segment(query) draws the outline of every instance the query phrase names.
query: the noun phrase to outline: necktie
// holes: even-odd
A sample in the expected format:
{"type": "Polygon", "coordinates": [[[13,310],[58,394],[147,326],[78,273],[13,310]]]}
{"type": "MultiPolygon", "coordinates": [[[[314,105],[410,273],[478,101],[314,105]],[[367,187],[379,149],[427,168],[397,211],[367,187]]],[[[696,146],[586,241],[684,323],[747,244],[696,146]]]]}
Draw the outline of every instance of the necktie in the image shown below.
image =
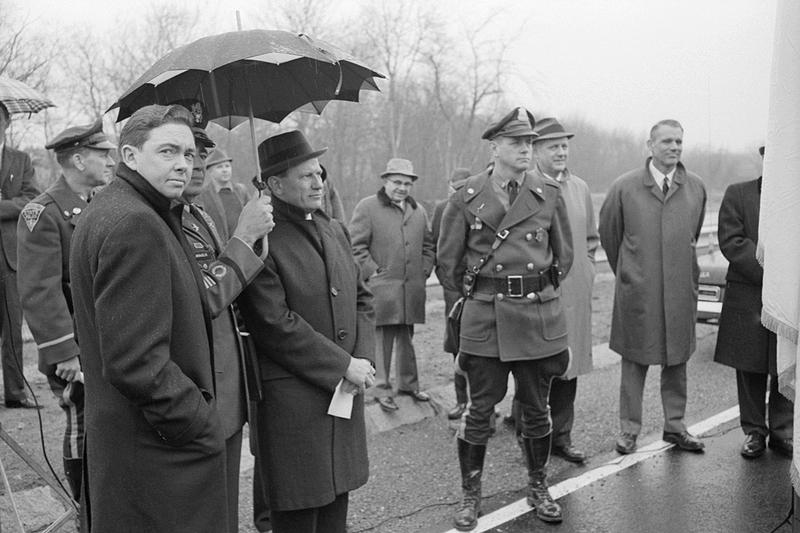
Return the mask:
{"type": "Polygon", "coordinates": [[[518,195],[519,187],[519,183],[515,180],[510,180],[507,185],[507,190],[509,198],[509,206],[512,206],[518,195]]]}
{"type": "Polygon", "coordinates": [[[662,188],[662,193],[663,191],[664,196],[666,196],[669,190],[669,181],[667,177],[664,177],[662,188]]]}

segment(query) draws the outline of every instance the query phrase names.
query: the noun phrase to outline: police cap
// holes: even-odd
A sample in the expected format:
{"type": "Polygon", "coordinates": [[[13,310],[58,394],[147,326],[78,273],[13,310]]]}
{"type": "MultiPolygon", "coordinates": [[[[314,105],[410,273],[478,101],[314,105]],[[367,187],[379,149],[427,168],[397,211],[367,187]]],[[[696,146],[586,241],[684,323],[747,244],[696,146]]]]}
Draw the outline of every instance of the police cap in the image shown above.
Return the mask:
{"type": "Polygon", "coordinates": [[[102,125],[102,121],[99,120],[91,124],[69,127],[60,133],[44,147],[53,150],[57,152],[80,147],[90,148],[100,150],[112,150],[118,148],[111,143],[103,132],[102,125]]]}
{"type": "Polygon", "coordinates": [[[536,138],[537,134],[534,130],[536,123],[533,115],[523,107],[516,107],[511,112],[492,124],[482,135],[482,139],[491,140],[497,137],[503,136],[508,137],[517,137],[528,136],[536,138]]]}

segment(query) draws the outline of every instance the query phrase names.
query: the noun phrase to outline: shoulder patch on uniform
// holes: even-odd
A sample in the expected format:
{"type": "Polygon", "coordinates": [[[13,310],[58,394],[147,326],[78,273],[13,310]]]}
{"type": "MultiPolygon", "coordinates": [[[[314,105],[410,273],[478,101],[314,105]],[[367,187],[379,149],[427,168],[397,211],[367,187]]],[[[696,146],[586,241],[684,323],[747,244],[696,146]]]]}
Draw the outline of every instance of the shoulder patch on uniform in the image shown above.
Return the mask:
{"type": "Polygon", "coordinates": [[[227,269],[228,268],[223,265],[216,265],[211,269],[211,273],[215,278],[220,279],[224,278],[227,274],[227,269]]]}
{"type": "Polygon", "coordinates": [[[20,216],[25,222],[28,228],[32,233],[38,221],[41,214],[45,208],[45,206],[38,203],[31,202],[27,204],[22,211],[20,216]]]}

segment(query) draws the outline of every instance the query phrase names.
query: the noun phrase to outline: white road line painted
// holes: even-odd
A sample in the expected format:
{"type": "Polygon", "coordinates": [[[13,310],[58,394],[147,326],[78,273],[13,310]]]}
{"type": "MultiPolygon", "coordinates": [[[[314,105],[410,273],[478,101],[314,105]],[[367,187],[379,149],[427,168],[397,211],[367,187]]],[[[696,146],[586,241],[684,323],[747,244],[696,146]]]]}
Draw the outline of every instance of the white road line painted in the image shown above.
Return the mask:
{"type": "MultiPolygon", "coordinates": [[[[590,484],[664,452],[675,445],[658,440],[648,445],[640,448],[635,453],[618,458],[576,477],[567,479],[551,487],[550,492],[554,499],[558,499],[590,484]]],[[[523,498],[480,518],[477,526],[470,533],[482,533],[499,526],[533,510],[523,498]]],[[[689,432],[696,435],[705,433],[724,423],[739,417],[739,407],[736,405],[688,428],[689,432]]],[[[458,533],[454,528],[445,533],[458,533]]]]}

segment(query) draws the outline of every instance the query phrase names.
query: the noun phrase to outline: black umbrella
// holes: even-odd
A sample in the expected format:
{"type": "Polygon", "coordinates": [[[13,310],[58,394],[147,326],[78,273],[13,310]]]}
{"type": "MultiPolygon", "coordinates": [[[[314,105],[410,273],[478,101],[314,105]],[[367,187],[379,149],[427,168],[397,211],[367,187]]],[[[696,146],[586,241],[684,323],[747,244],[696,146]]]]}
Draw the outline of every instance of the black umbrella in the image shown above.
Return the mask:
{"type": "Polygon", "coordinates": [[[138,108],[155,103],[164,104],[186,99],[198,99],[206,105],[209,119],[230,129],[250,117],[279,122],[299,108],[320,112],[329,100],[358,101],[361,89],[379,90],[373,78],[384,76],[364,65],[336,47],[309,37],[282,31],[250,30],[225,33],[200,39],[170,52],[155,63],[109,109],[119,108],[118,121],[127,118],[138,108]]]}
{"type": "MultiPolygon", "coordinates": [[[[109,109],[119,108],[117,120],[121,121],[143,106],[195,99],[205,104],[208,119],[230,129],[245,120],[249,120],[254,157],[258,165],[254,118],[279,122],[292,112],[301,108],[320,113],[329,100],[358,101],[361,89],[378,90],[375,77],[385,78],[337,47],[302,34],[298,35],[283,31],[250,30],[230,32],[202,38],[168,53],[147,70],[109,109]]],[[[254,183],[262,191],[264,186],[259,170],[254,183]]]]}

